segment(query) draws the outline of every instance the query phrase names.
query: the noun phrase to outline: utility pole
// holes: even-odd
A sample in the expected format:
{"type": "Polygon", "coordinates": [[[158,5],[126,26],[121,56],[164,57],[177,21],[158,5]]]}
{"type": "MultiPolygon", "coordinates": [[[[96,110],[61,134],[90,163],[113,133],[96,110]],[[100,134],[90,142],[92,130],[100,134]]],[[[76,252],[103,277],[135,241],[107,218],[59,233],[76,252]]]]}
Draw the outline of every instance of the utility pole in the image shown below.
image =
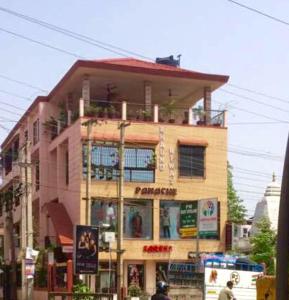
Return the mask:
{"type": "Polygon", "coordinates": [[[86,225],[90,225],[91,223],[91,158],[92,144],[92,140],[91,136],[92,132],[92,120],[89,120],[87,123],[87,146],[86,151],[87,167],[86,186],[86,225]]]}
{"type": "MultiPolygon", "coordinates": [[[[22,299],[26,299],[27,292],[25,291],[27,290],[26,285],[25,264],[25,256],[26,252],[27,242],[26,217],[26,196],[23,194],[21,197],[21,239],[22,259],[22,263],[21,270],[22,274],[21,279],[21,289],[22,299]]],[[[25,146],[21,149],[20,162],[20,170],[21,182],[24,183],[25,177],[25,168],[23,167],[25,163],[26,152],[26,148],[25,146]]]]}
{"type": "Polygon", "coordinates": [[[11,250],[10,248],[11,254],[11,278],[12,276],[11,281],[10,291],[11,299],[13,299],[17,300],[17,289],[15,288],[17,285],[17,280],[16,276],[17,270],[17,266],[15,252],[14,230],[13,211],[12,213],[14,201],[14,182],[13,184],[13,189],[12,196],[11,198],[9,193],[8,192],[9,197],[7,197],[6,201],[9,201],[8,206],[8,215],[6,218],[8,225],[10,242],[11,250]]]}
{"type": "Polygon", "coordinates": [[[25,269],[26,247],[33,249],[33,225],[32,202],[32,197],[31,184],[32,180],[31,175],[31,153],[30,142],[27,140],[21,152],[22,153],[21,157],[20,166],[21,182],[24,183],[24,196],[22,196],[21,207],[21,243],[23,255],[22,260],[22,299],[33,300],[33,284],[34,282],[33,277],[28,279],[25,273],[25,269]]]}
{"type": "Polygon", "coordinates": [[[125,128],[131,124],[124,121],[119,124],[120,133],[119,156],[119,196],[117,208],[117,293],[118,299],[122,299],[123,274],[123,261],[122,257],[123,251],[122,247],[123,233],[123,217],[124,185],[124,167],[125,161],[124,157],[125,147],[125,128]]]}
{"type": "MultiPolygon", "coordinates": [[[[27,233],[27,246],[31,249],[33,249],[33,223],[32,202],[32,197],[31,184],[32,180],[31,171],[31,145],[29,141],[26,142],[25,153],[25,189],[26,207],[26,211],[27,233]]],[[[34,280],[32,275],[32,278],[27,279],[27,298],[28,300],[32,300],[33,298],[33,292],[34,280]]]]}
{"type": "MultiPolygon", "coordinates": [[[[87,121],[87,137],[86,158],[87,162],[86,187],[86,217],[85,224],[90,226],[91,222],[91,161],[92,141],[91,135],[92,133],[92,120],[87,121]]],[[[90,283],[90,276],[88,275],[86,276],[85,277],[85,281],[86,285],[90,288],[91,284],[90,283]]]]}

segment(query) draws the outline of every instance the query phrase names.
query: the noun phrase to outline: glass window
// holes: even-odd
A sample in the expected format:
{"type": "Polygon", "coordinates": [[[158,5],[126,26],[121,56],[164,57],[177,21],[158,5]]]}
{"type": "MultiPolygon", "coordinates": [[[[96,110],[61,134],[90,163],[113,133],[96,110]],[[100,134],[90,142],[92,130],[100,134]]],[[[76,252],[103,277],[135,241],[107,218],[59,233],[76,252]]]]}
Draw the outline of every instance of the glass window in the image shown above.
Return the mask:
{"type": "Polygon", "coordinates": [[[131,285],[136,285],[140,287],[142,290],[144,287],[144,265],[142,264],[129,264],[128,267],[128,287],[131,285]]]}
{"type": "Polygon", "coordinates": [[[152,222],[153,209],[152,205],[153,205],[151,200],[125,200],[124,207],[124,238],[148,239],[152,239],[152,222]]]}
{"type": "Polygon", "coordinates": [[[179,176],[192,177],[196,176],[200,177],[204,177],[205,165],[204,166],[205,147],[200,146],[196,146],[180,145],[179,148],[179,176]]]}
{"type": "Polygon", "coordinates": [[[33,144],[36,145],[39,141],[39,119],[37,119],[33,124],[33,144]]]}
{"type": "MultiPolygon", "coordinates": [[[[155,164],[151,163],[155,161],[155,155],[153,149],[134,148],[125,148],[125,181],[134,182],[154,182],[155,172],[155,164]]],[[[118,180],[119,171],[118,150],[116,147],[99,145],[92,145],[92,156],[91,173],[92,179],[99,180],[118,180]]],[[[84,176],[86,173],[87,162],[86,155],[86,147],[84,144],[83,149],[83,170],[84,176]]]]}
{"type": "Polygon", "coordinates": [[[35,170],[35,190],[38,191],[40,186],[40,162],[38,161],[36,161],[35,170]]]}
{"type": "Polygon", "coordinates": [[[195,238],[197,231],[197,209],[198,201],[160,201],[160,239],[168,239],[175,240],[182,239],[195,238]]]}
{"type": "Polygon", "coordinates": [[[110,231],[116,231],[117,219],[117,206],[115,202],[96,200],[98,201],[92,201],[91,212],[91,224],[94,225],[98,226],[104,224],[108,224],[111,226],[105,230],[110,231]]]}

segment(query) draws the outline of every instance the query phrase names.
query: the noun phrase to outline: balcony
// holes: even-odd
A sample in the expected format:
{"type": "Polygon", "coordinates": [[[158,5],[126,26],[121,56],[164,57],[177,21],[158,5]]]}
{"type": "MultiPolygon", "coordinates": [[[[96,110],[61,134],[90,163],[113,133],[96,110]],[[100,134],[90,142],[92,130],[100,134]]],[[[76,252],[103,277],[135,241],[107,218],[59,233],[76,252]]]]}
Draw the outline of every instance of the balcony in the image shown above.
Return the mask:
{"type": "Polygon", "coordinates": [[[89,105],[84,106],[84,99],[79,99],[79,108],[74,110],[60,110],[57,118],[52,116],[43,124],[45,132],[49,134],[52,140],[58,136],[66,127],[72,124],[80,117],[86,117],[102,119],[119,120],[126,120],[136,122],[147,122],[169,124],[193,126],[226,127],[226,111],[216,110],[206,110],[191,107],[186,109],[177,107],[173,102],[170,102],[159,105],[160,104],[149,105],[138,103],[122,101],[115,101],[91,100],[89,105]]]}

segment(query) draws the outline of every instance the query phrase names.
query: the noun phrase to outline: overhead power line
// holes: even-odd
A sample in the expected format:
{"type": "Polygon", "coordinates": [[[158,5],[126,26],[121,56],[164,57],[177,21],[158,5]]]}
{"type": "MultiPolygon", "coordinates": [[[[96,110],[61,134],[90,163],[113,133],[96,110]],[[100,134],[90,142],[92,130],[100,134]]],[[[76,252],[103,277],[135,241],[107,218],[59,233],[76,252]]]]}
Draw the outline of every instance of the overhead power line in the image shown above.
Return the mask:
{"type": "Polygon", "coordinates": [[[248,100],[252,102],[266,106],[280,111],[289,113],[289,110],[283,109],[283,108],[272,105],[259,100],[257,100],[247,96],[238,94],[222,88],[219,89],[219,90],[224,93],[232,95],[238,97],[242,99],[248,100]]]}
{"type": "Polygon", "coordinates": [[[287,26],[289,26],[289,22],[286,21],[276,17],[268,14],[264,12],[254,8],[248,6],[236,1],[232,0],[227,0],[227,1],[239,6],[246,9],[263,16],[268,18],[272,20],[287,26]]]}
{"type": "Polygon", "coordinates": [[[278,97],[270,95],[267,94],[262,92],[247,88],[242,87],[238,85],[230,83],[227,83],[227,85],[237,89],[241,90],[257,95],[262,96],[267,98],[276,100],[284,103],[289,104],[289,100],[287,100],[283,98],[278,97]]]}
{"type": "Polygon", "coordinates": [[[25,82],[15,79],[12,78],[2,74],[0,74],[0,78],[2,78],[9,81],[25,86],[39,91],[47,93],[48,91],[39,87],[32,85],[26,82],[25,82]]]}
{"type": "Polygon", "coordinates": [[[45,47],[48,48],[55,50],[59,52],[61,52],[74,57],[79,58],[85,59],[85,58],[75,53],[68,51],[65,50],[51,45],[45,43],[28,37],[21,34],[19,34],[15,32],[5,29],[1,27],[0,26],[0,31],[4,32],[13,36],[16,37],[23,39],[28,41],[45,47]]]}
{"type": "Polygon", "coordinates": [[[155,61],[153,59],[145,56],[141,54],[107,43],[97,40],[93,38],[64,28],[44,21],[39,19],[34,18],[24,14],[19,13],[15,11],[0,6],[0,11],[4,12],[27,21],[57,32],[83,42],[97,47],[115,54],[122,56],[128,56],[124,54],[124,53],[146,59],[155,61]]]}

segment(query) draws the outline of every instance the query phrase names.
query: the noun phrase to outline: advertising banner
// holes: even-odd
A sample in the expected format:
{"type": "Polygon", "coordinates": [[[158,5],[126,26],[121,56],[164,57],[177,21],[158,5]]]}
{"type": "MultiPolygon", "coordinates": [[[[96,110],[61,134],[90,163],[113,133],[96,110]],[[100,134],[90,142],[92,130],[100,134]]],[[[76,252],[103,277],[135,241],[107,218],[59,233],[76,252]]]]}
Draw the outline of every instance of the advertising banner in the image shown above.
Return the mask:
{"type": "Polygon", "coordinates": [[[98,250],[99,232],[98,228],[94,226],[76,225],[74,232],[74,270],[75,274],[98,274],[98,250]]]}
{"type": "Polygon", "coordinates": [[[205,300],[217,300],[221,289],[223,289],[226,285],[227,281],[231,281],[234,283],[233,292],[236,299],[256,300],[256,279],[263,274],[261,272],[241,271],[237,270],[225,269],[209,268],[205,267],[205,300]]]}
{"type": "Polygon", "coordinates": [[[211,198],[213,199],[209,199],[199,200],[199,236],[205,238],[210,237],[214,237],[218,236],[218,202],[216,198],[211,198]]]}
{"type": "Polygon", "coordinates": [[[197,232],[198,203],[199,202],[196,201],[192,202],[185,202],[181,203],[180,210],[180,233],[182,238],[190,238],[195,237],[197,232]]]}

